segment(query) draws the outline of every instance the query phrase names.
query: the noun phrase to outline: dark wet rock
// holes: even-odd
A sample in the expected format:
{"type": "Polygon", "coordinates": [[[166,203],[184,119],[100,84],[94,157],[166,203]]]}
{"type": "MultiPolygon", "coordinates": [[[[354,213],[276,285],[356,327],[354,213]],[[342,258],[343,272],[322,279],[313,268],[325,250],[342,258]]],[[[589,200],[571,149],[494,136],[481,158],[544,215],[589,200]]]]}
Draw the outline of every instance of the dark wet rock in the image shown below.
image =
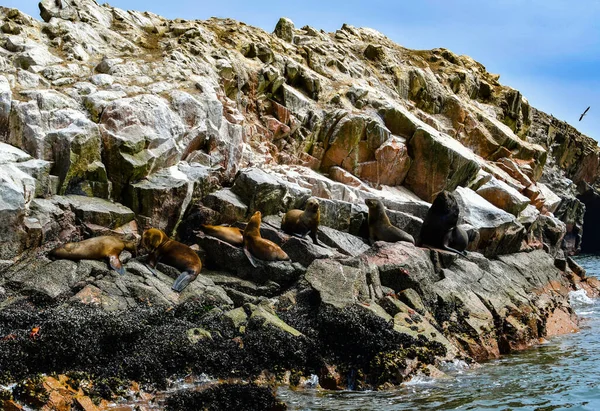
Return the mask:
{"type": "Polygon", "coordinates": [[[293,236],[290,236],[288,240],[283,244],[282,249],[287,253],[291,260],[300,264],[305,267],[307,267],[314,261],[318,259],[335,258],[340,258],[344,255],[333,249],[314,244],[310,238],[301,239],[293,236]]]}
{"type": "Polygon", "coordinates": [[[258,410],[275,411],[286,410],[287,406],[275,397],[275,393],[273,388],[245,383],[225,383],[216,385],[209,386],[199,391],[191,390],[179,392],[168,397],[166,404],[166,409],[170,411],[182,411],[194,409],[213,410],[217,410],[234,409],[242,411],[258,410]]]}

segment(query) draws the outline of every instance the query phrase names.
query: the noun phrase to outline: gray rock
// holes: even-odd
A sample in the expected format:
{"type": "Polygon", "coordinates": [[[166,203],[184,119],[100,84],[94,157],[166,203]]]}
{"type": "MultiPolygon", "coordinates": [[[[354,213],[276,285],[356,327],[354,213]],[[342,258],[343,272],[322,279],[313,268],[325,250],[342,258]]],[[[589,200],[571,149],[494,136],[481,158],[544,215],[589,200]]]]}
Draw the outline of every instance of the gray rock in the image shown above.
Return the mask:
{"type": "Polygon", "coordinates": [[[262,215],[276,214],[282,211],[293,208],[299,208],[310,197],[311,193],[309,189],[304,189],[297,185],[286,181],[273,174],[269,173],[257,168],[250,168],[241,172],[236,179],[231,191],[239,196],[244,203],[248,205],[248,214],[251,215],[256,211],[261,211],[262,215]]]}
{"type": "Polygon", "coordinates": [[[8,277],[9,283],[27,293],[33,293],[48,299],[53,300],[62,295],[68,295],[71,291],[71,287],[87,276],[77,271],[77,263],[69,260],[58,260],[50,263],[46,260],[36,262],[8,277]]]}
{"type": "Polygon", "coordinates": [[[333,260],[315,260],[308,268],[305,275],[305,278],[312,288],[318,292],[322,302],[333,306],[337,308],[343,308],[358,302],[361,295],[365,300],[369,294],[365,273],[360,270],[360,269],[344,265],[341,262],[333,260]]]}
{"type": "Polygon", "coordinates": [[[496,207],[470,189],[460,187],[455,190],[457,199],[461,212],[459,223],[464,223],[469,224],[478,230],[480,237],[478,243],[471,243],[468,249],[474,249],[481,250],[487,256],[492,256],[500,254],[507,254],[519,251],[522,241],[526,236],[525,228],[516,220],[515,216],[504,211],[496,207]]]}
{"type": "Polygon", "coordinates": [[[361,254],[370,248],[362,239],[356,236],[321,225],[318,232],[318,237],[319,241],[330,247],[337,249],[340,252],[353,257],[361,254]]]}
{"type": "Polygon", "coordinates": [[[204,197],[203,200],[204,205],[218,211],[221,216],[221,223],[232,223],[246,219],[248,212],[248,206],[229,188],[223,188],[204,197]]]}

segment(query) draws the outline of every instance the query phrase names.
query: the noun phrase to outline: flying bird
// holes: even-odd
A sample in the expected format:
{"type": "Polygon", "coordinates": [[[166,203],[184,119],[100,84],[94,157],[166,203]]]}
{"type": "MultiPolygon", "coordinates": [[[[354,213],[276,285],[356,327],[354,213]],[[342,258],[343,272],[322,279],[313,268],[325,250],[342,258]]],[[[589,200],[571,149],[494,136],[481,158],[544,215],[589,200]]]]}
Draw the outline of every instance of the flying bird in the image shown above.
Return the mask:
{"type": "Polygon", "coordinates": [[[581,115],[579,119],[580,122],[586,114],[590,108],[590,106],[588,106],[588,107],[581,115]]]}

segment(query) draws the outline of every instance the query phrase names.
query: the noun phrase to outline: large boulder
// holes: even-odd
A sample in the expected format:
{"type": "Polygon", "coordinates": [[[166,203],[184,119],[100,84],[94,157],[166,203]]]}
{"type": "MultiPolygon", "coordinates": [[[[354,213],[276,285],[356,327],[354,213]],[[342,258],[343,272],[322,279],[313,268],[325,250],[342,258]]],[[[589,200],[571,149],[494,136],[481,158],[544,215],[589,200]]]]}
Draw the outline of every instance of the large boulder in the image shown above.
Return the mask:
{"type": "Polygon", "coordinates": [[[529,205],[530,201],[529,199],[521,194],[516,190],[504,182],[492,177],[488,182],[479,187],[475,192],[497,207],[512,214],[516,217],[529,205]]]}
{"type": "Polygon", "coordinates": [[[179,117],[171,110],[167,101],[157,96],[144,94],[133,97],[116,100],[110,103],[104,110],[100,119],[102,137],[103,141],[104,162],[110,179],[114,184],[117,195],[121,194],[129,182],[139,180],[149,175],[153,171],[176,164],[183,154],[177,144],[184,135],[184,125],[179,117]]]}
{"type": "Polygon", "coordinates": [[[276,214],[281,211],[294,208],[300,208],[311,195],[311,191],[296,184],[284,180],[277,175],[258,168],[251,168],[242,171],[239,173],[231,190],[235,194],[248,206],[248,214],[252,214],[256,211],[261,211],[262,215],[276,214]]]}
{"type": "Polygon", "coordinates": [[[522,243],[526,236],[525,228],[517,220],[515,216],[507,212],[496,207],[471,189],[460,187],[455,191],[460,210],[459,224],[468,224],[476,229],[479,233],[478,239],[469,245],[469,249],[481,251],[485,256],[494,256],[500,254],[507,254],[516,252],[520,250],[522,243]]]}
{"type": "Polygon", "coordinates": [[[472,152],[455,140],[448,136],[430,128],[418,128],[408,142],[409,149],[413,160],[404,184],[422,199],[429,202],[433,201],[436,194],[444,190],[453,191],[456,187],[466,185],[476,176],[480,169],[479,163],[472,152]]]}
{"type": "Polygon", "coordinates": [[[209,168],[195,164],[189,165],[181,161],[179,164],[159,171],[136,183],[131,184],[128,189],[128,204],[137,215],[138,220],[142,222],[142,228],[155,227],[170,232],[174,230],[183,217],[186,210],[190,204],[216,188],[216,180],[209,168]]]}

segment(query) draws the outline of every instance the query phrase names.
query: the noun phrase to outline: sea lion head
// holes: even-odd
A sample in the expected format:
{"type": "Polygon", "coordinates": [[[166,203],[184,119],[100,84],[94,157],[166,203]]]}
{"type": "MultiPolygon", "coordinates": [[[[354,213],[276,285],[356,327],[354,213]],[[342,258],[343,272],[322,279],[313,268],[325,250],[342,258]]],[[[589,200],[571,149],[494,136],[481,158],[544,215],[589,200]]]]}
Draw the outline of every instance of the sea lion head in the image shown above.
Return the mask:
{"type": "Polygon", "coordinates": [[[380,200],[373,198],[369,198],[365,200],[365,204],[369,207],[369,211],[376,211],[382,209],[383,209],[383,204],[380,200]]]}
{"type": "Polygon", "coordinates": [[[262,215],[260,211],[256,211],[252,216],[249,221],[244,230],[243,234],[244,236],[251,235],[260,235],[260,227],[262,215]]]}
{"type": "Polygon", "coordinates": [[[135,238],[134,240],[123,240],[124,245],[124,249],[131,252],[134,256],[137,256],[137,248],[138,242],[135,238]]]}
{"type": "Polygon", "coordinates": [[[307,211],[315,213],[319,211],[319,203],[317,199],[313,197],[312,197],[308,199],[308,200],[305,207],[305,211],[307,211]]]}
{"type": "MultiPolygon", "coordinates": [[[[444,190],[437,195],[432,204],[431,208],[437,213],[441,215],[446,215],[449,220],[453,220],[457,220],[459,215],[459,206],[454,193],[444,190]]],[[[457,222],[454,221],[453,225],[457,222]]]]}
{"type": "Polygon", "coordinates": [[[150,228],[143,233],[141,244],[142,248],[151,251],[149,252],[156,250],[162,243],[166,242],[169,238],[162,230],[154,228],[150,228]]]}

